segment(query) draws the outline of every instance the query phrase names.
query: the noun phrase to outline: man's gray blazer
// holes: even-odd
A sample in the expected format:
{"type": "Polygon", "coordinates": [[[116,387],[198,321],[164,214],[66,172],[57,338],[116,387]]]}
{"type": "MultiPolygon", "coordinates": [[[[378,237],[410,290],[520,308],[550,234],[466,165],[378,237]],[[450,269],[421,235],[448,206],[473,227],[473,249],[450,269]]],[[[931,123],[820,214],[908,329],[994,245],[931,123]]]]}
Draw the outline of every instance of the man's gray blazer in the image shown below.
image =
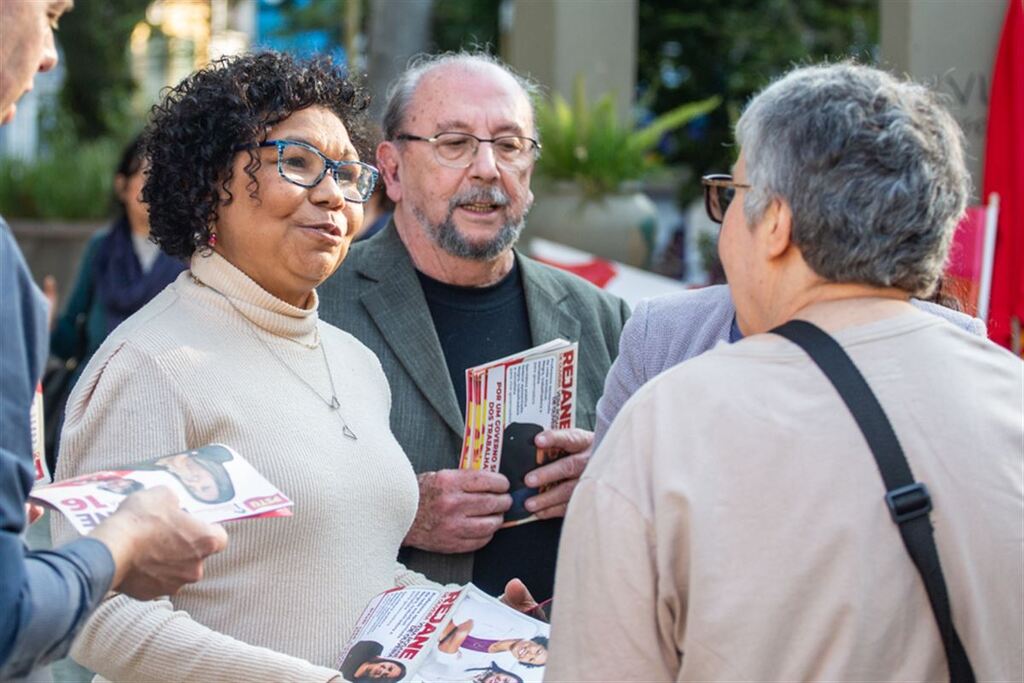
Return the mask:
{"type": "MultiPolygon", "coordinates": [[[[321,319],[351,333],[377,354],[389,381],[392,395],[391,428],[417,473],[457,467],[464,430],[464,420],[422,289],[409,255],[393,224],[370,239],[354,245],[340,270],[318,288],[321,319]]],[[[576,426],[589,430],[594,428],[596,406],[606,375],[617,354],[619,336],[630,311],[624,302],[576,276],[544,265],[515,252],[521,274],[534,346],[559,337],[579,342],[576,426]]],[[[406,565],[436,581],[463,583],[471,580],[473,554],[446,555],[405,548],[400,557],[406,565]]]]}

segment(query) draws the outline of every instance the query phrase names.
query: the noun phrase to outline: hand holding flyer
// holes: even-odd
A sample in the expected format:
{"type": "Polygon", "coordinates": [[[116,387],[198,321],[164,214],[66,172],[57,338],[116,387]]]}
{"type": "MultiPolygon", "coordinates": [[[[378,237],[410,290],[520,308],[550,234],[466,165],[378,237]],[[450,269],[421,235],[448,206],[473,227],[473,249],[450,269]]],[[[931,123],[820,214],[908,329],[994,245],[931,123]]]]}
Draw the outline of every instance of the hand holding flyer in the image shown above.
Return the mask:
{"type": "Polygon", "coordinates": [[[210,523],[264,516],[290,516],[292,503],[288,498],[229,447],[219,444],[210,444],[197,449],[160,457],[112,470],[105,470],[69,479],[33,490],[29,500],[50,506],[65,515],[80,534],[87,534],[115,511],[125,497],[136,491],[165,485],[176,494],[183,509],[204,521],[210,523]]]}
{"type": "Polygon", "coordinates": [[[525,475],[537,467],[562,456],[564,452],[536,448],[534,440],[543,430],[572,428],[575,423],[575,402],[578,344],[556,339],[541,346],[466,370],[467,395],[466,426],[460,468],[501,472],[509,479],[513,502],[504,526],[512,526],[535,520],[524,507],[525,501],[539,491],[525,485],[525,475]]]}
{"type": "Polygon", "coordinates": [[[542,680],[547,657],[549,626],[515,610],[469,584],[460,589],[450,590],[421,586],[397,588],[377,596],[367,606],[339,660],[339,669],[344,679],[351,682],[376,680],[420,682],[523,683],[542,680]]]}

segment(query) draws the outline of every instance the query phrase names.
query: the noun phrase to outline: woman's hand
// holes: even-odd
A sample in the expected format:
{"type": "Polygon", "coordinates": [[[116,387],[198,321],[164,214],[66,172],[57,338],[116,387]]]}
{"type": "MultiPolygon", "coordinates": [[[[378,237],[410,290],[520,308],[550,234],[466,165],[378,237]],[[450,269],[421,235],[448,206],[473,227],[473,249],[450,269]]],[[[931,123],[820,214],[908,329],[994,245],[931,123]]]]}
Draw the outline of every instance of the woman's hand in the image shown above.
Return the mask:
{"type": "Polygon", "coordinates": [[[540,605],[534,598],[523,582],[517,578],[509,581],[506,585],[505,592],[498,598],[502,603],[532,617],[539,619],[543,621],[547,621],[546,615],[540,605]]]}

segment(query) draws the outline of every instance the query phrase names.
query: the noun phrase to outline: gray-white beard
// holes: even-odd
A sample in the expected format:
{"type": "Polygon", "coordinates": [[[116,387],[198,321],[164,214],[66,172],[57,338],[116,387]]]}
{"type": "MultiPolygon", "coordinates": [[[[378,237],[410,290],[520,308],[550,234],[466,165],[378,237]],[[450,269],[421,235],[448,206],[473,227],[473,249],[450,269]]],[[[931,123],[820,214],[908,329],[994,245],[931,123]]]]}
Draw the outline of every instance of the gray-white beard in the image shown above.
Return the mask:
{"type": "Polygon", "coordinates": [[[508,198],[501,190],[495,187],[472,190],[452,198],[445,218],[440,223],[432,223],[418,206],[413,206],[413,213],[423,228],[435,243],[448,254],[468,260],[487,261],[495,258],[515,245],[525,225],[526,212],[518,216],[510,216],[493,237],[485,243],[472,243],[459,232],[454,220],[454,211],[460,204],[478,202],[508,205],[508,198]]]}

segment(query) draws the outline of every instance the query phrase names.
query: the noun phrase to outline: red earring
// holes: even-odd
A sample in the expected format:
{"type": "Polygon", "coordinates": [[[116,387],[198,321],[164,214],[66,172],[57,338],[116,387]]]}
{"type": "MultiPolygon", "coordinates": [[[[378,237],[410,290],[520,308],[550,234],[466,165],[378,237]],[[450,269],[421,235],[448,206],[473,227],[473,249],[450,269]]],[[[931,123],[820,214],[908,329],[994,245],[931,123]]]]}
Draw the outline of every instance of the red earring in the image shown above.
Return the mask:
{"type": "Polygon", "coordinates": [[[217,234],[211,231],[207,242],[209,247],[214,247],[217,242],[217,234]]]}

